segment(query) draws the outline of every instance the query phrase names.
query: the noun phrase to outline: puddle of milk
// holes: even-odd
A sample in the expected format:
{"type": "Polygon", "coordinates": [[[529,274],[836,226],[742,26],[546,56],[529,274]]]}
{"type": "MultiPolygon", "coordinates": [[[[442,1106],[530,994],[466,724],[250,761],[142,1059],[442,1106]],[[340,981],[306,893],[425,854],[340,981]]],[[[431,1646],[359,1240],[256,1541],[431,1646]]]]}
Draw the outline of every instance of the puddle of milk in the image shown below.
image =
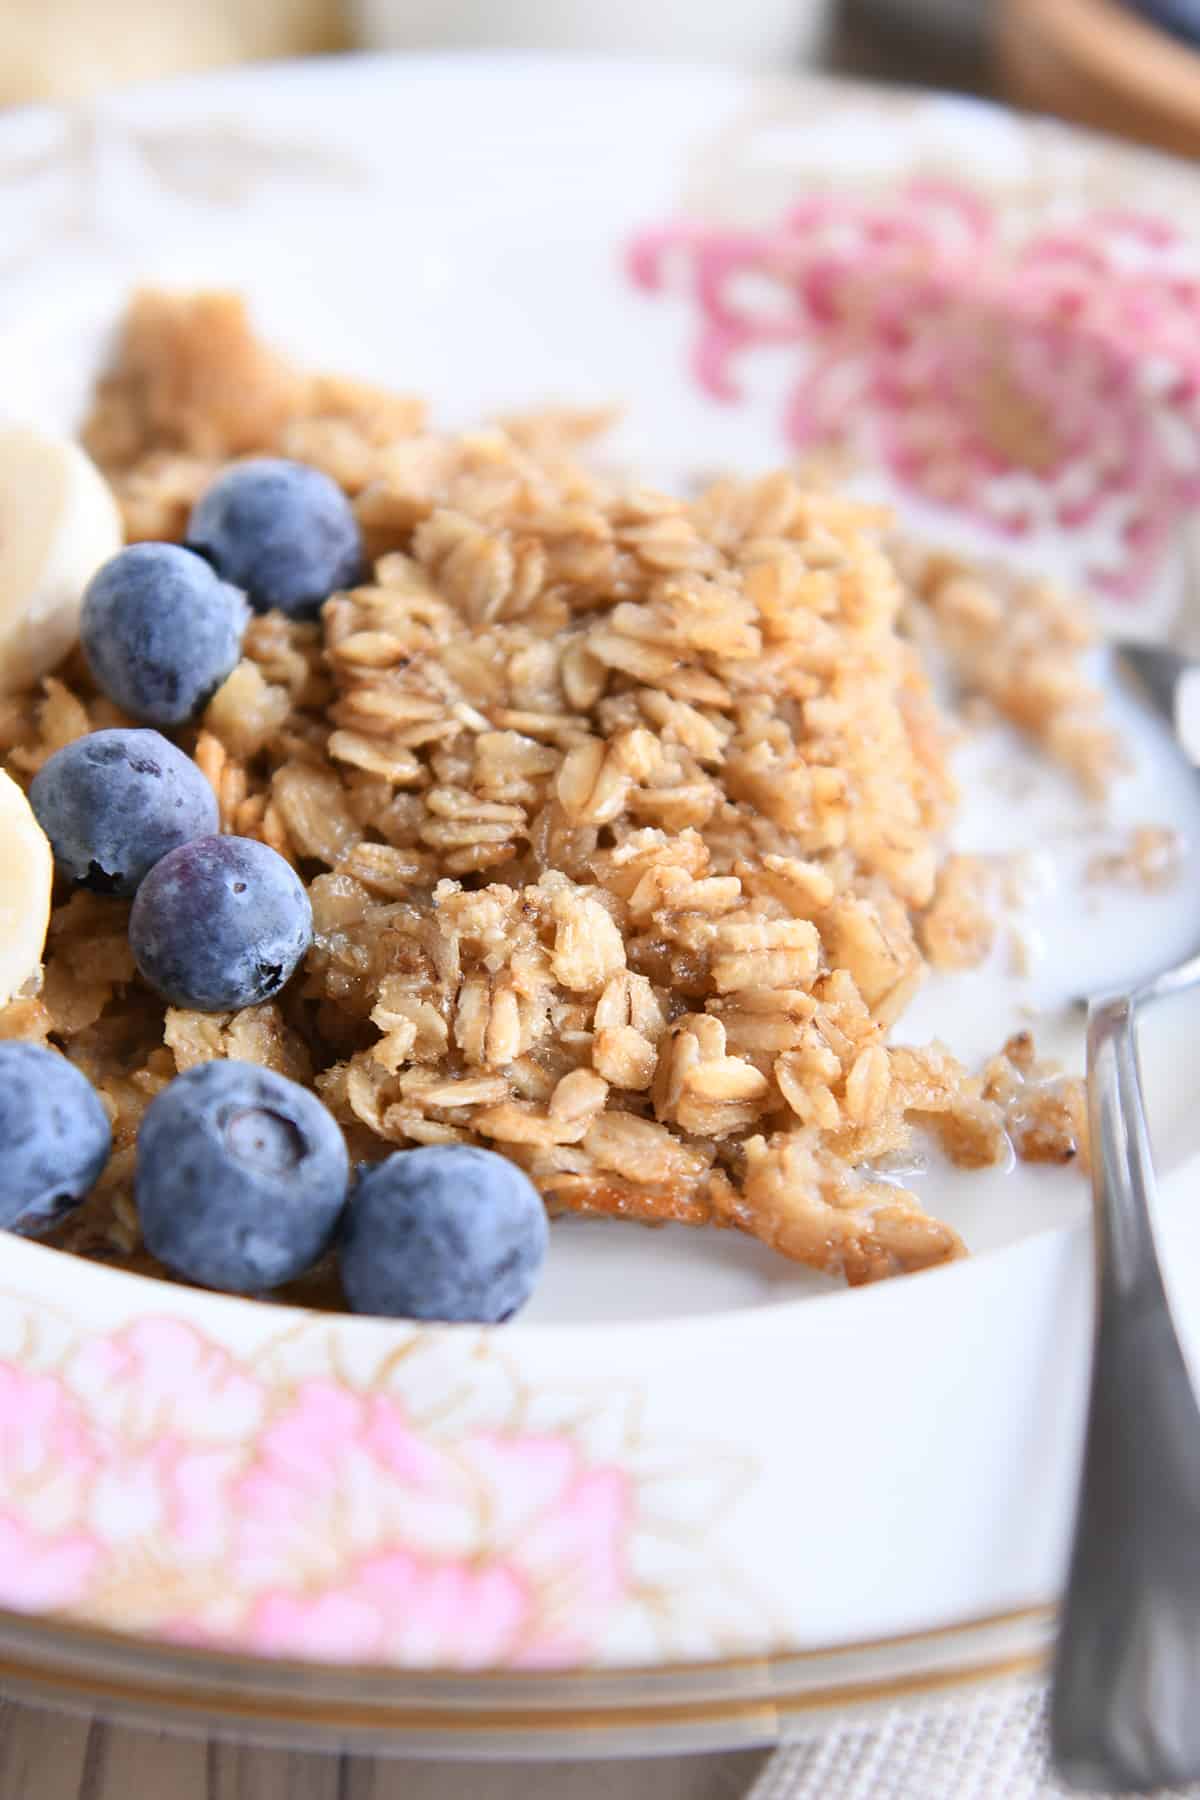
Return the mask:
{"type": "MultiPolygon", "coordinates": [[[[1009,916],[1025,947],[1025,972],[1013,973],[1011,930],[1005,926],[987,963],[976,970],[931,975],[893,1033],[895,1041],[919,1044],[939,1037],[970,1067],[992,1054],[1010,1031],[1032,1028],[1040,1054],[1058,1057],[1068,1069],[1083,1071],[1083,1016],[1075,998],[1152,972],[1189,954],[1200,944],[1200,780],[1176,751],[1166,727],[1121,683],[1107,678],[1111,720],[1128,748],[1132,764],[1102,803],[1089,802],[1069,779],[1007,727],[990,727],[964,739],[954,758],[963,798],[951,841],[962,852],[1023,858],[1022,904],[1009,916]],[[1181,853],[1177,877],[1159,893],[1087,878],[1088,863],[1098,854],[1121,848],[1135,826],[1167,825],[1180,835],[1181,853]]],[[[992,1248],[1084,1212],[1088,1191],[1077,1169],[1021,1166],[963,1174],[933,1153],[902,1176],[934,1213],[954,1224],[974,1251],[992,1248]]],[[[1191,1047],[1200,1015],[1195,998],[1153,1008],[1141,1026],[1143,1066],[1158,1165],[1165,1171],[1200,1150],[1200,1121],[1192,1118],[1200,1095],[1200,1075],[1193,1079],[1191,1047]]]]}

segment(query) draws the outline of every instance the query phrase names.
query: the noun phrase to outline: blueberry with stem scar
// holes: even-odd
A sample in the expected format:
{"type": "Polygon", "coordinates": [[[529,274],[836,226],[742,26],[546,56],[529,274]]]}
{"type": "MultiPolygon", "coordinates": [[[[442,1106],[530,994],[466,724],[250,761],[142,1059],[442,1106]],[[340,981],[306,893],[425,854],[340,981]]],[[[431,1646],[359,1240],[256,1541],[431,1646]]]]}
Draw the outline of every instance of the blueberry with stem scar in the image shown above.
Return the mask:
{"type": "Polygon", "coordinates": [[[198,1065],[179,1076],[150,1103],[139,1127],[136,1198],[144,1239],[150,1252],[186,1279],[231,1292],[250,1293],[266,1290],[298,1277],[318,1260],[330,1241],[345,1201],[350,1169],[344,1139],[334,1119],[311,1092],[275,1072],[253,1064],[220,1060],[198,1065]]]}

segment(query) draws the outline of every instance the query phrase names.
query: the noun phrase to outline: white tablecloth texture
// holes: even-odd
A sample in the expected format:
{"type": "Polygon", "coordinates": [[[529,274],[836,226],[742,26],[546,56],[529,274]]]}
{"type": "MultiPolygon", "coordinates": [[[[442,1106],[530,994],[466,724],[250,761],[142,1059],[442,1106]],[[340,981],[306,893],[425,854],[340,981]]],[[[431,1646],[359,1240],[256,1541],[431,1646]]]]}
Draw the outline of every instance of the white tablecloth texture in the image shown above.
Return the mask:
{"type": "MultiPolygon", "coordinates": [[[[1069,1793],[1050,1774],[1046,1736],[1047,1689],[1044,1682],[1021,1682],[975,1689],[969,1697],[898,1707],[860,1724],[848,1722],[808,1742],[776,1752],[749,1790],[744,1800],[1054,1800],[1069,1793]]],[[[1200,1786],[1162,1790],[1157,1800],[1200,1800],[1200,1786]]]]}

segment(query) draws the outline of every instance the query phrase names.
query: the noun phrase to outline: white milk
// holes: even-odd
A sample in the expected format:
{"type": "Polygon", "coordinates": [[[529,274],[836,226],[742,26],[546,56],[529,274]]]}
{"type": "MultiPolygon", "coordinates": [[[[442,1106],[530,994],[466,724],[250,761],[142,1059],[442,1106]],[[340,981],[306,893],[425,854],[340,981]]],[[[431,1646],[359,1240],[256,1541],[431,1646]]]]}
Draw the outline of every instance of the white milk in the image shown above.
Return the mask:
{"type": "MultiPolygon", "coordinates": [[[[897,1042],[924,1043],[937,1036],[972,1067],[996,1049],[1009,1031],[1030,1027],[1041,1053],[1061,1057],[1066,1067],[1082,1072],[1084,1048],[1082,997],[1179,961],[1200,946],[1200,777],[1182,760],[1166,728],[1122,684],[1110,680],[1111,718],[1129,750],[1132,765],[1103,803],[1089,802],[1070,779],[1006,728],[991,728],[964,741],[954,760],[964,799],[952,837],[955,848],[979,855],[1019,853],[1027,864],[1022,906],[1008,920],[987,963],[979,969],[931,976],[892,1034],[897,1042]],[[1088,864],[1098,855],[1127,843],[1131,828],[1147,824],[1171,826],[1180,836],[1182,853],[1177,877],[1159,893],[1088,878],[1088,864]],[[1028,971],[1013,969],[1013,929],[1023,943],[1028,971]]],[[[1086,1185],[1077,1170],[1027,1166],[963,1173],[934,1156],[906,1178],[932,1211],[954,1223],[974,1251],[991,1248],[1081,1212],[1087,1205],[1086,1185]]],[[[1191,1080],[1190,1045],[1198,1008],[1188,999],[1151,1010],[1142,1028],[1146,1083],[1160,1168],[1169,1169],[1200,1148],[1200,1125],[1189,1117],[1200,1096],[1200,1079],[1191,1080]]]]}
{"type": "Polygon", "coordinates": [[[1052,1016],[1072,999],[1158,969],[1200,948],[1200,776],[1184,762],[1165,727],[1124,688],[1112,686],[1109,714],[1134,763],[1103,802],[1090,802],[1067,777],[1007,728],[991,728],[967,738],[953,757],[963,797],[951,838],[954,849],[982,856],[1018,854],[1027,867],[1023,906],[1011,916],[1031,955],[1028,975],[1014,974],[1005,941],[983,969],[931,977],[894,1032],[898,1041],[920,1041],[943,1034],[959,1056],[969,1060],[997,1047],[997,1031],[1027,1023],[1029,1011],[1052,1016]],[[1166,825],[1181,835],[1183,853],[1178,878],[1159,893],[1087,879],[1088,864],[1099,854],[1127,843],[1130,830],[1144,824],[1166,825]]]}

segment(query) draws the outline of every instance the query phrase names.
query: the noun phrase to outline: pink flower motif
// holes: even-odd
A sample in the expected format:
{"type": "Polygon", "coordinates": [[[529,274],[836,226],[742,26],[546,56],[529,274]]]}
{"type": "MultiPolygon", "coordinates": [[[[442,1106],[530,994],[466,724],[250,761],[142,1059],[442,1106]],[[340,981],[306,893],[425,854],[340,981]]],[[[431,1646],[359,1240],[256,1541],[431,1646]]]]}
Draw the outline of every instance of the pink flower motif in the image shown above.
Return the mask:
{"type": "Polygon", "coordinates": [[[11,1513],[0,1510],[0,1604],[22,1612],[43,1613],[68,1606],[81,1600],[102,1553],[99,1546],[84,1534],[49,1535],[39,1532],[11,1513]]]}
{"type": "Polygon", "coordinates": [[[0,1603],[35,1612],[65,1608],[176,1640],[247,1647],[264,1654],[374,1660],[421,1667],[545,1666],[588,1659],[629,1593],[628,1546],[635,1519],[630,1480],[619,1467],[592,1465],[569,1437],[474,1430],[443,1442],[418,1430],[397,1398],[316,1380],[275,1390],[273,1413],[264,1386],[188,1325],[152,1319],[91,1340],[51,1376],[0,1362],[0,1603]]]}
{"type": "Polygon", "coordinates": [[[538,1637],[526,1644],[517,1660],[527,1664],[568,1663],[583,1654],[606,1615],[621,1600],[628,1580],[623,1547],[633,1518],[628,1479],[618,1468],[585,1466],[572,1442],[561,1438],[515,1437],[479,1434],[469,1441],[468,1455],[488,1488],[495,1538],[540,1597],[538,1637]]]}
{"type": "Polygon", "coordinates": [[[182,1434],[193,1442],[229,1443],[245,1439],[265,1415],[266,1391],[223,1350],[185,1322],[153,1317],[140,1320],[109,1336],[90,1340],[78,1349],[66,1365],[65,1380],[96,1424],[121,1433],[126,1439],[151,1445],[165,1434],[182,1434]]]}
{"type": "Polygon", "coordinates": [[[153,1446],[116,1448],[97,1475],[87,1498],[86,1521],[91,1531],[113,1554],[153,1538],[168,1541],[175,1564],[203,1563],[222,1556],[230,1544],[233,1478],[244,1462],[244,1454],[232,1448],[194,1446],[177,1437],[165,1437],[153,1446]]]}
{"type": "Polygon", "coordinates": [[[239,1577],[252,1586],[267,1582],[299,1586],[336,1569],[347,1560],[398,1543],[433,1556],[472,1552],[478,1534],[470,1483],[450,1455],[417,1436],[399,1406],[386,1396],[356,1394],[327,1382],[304,1383],[291,1404],[258,1438],[256,1459],[236,1485],[239,1526],[236,1559],[239,1577]]]}
{"type": "Polygon", "coordinates": [[[90,1535],[79,1527],[80,1517],[99,1458],[87,1421],[54,1377],[29,1373],[11,1363],[0,1363],[0,1603],[25,1611],[44,1612],[79,1601],[102,1554],[90,1535]]]}
{"type": "Polygon", "coordinates": [[[99,1463],[99,1451],[88,1421],[54,1376],[32,1374],[11,1363],[0,1363],[0,1507],[24,1518],[40,1532],[54,1533],[78,1518],[88,1483],[99,1463]]]}
{"type": "Polygon", "coordinates": [[[245,1633],[249,1646],[263,1654],[312,1656],[340,1660],[386,1660],[409,1666],[477,1668],[513,1660],[532,1612],[531,1599],[518,1573],[501,1563],[478,1568],[455,1562],[428,1562],[400,1550],[361,1560],[336,1586],[310,1596],[274,1592],[255,1604],[245,1633]]]}
{"type": "Polygon", "coordinates": [[[570,1661],[585,1653],[627,1586],[623,1547],[632,1514],[627,1478],[616,1468],[590,1468],[572,1443],[560,1438],[474,1433],[443,1450],[416,1436],[398,1403],[386,1396],[356,1396],[328,1384],[311,1382],[261,1437],[255,1462],[235,1485],[237,1524],[235,1567],[247,1587],[268,1588],[252,1606],[249,1627],[255,1646],[265,1651],[334,1654],[347,1658],[382,1656],[401,1663],[476,1666],[495,1661],[545,1665],[570,1661]]]}
{"type": "Polygon", "coordinates": [[[218,1557],[229,1547],[233,1479],[246,1461],[249,1440],[266,1411],[265,1390],[222,1350],[185,1322],[152,1316],[79,1348],[64,1367],[64,1385],[86,1409],[100,1457],[80,1513],[88,1529],[118,1557],[150,1539],[166,1538],[177,1565],[191,1565],[218,1557]]]}
{"type": "Polygon", "coordinates": [[[1098,530],[1111,546],[1089,571],[1093,582],[1129,597],[1152,577],[1181,518],[1200,501],[1200,265],[1170,226],[1134,215],[1103,213],[1035,236],[1014,251],[984,201],[946,184],[916,182],[879,201],[821,194],[796,206],[771,231],[739,232],[683,224],[642,234],[631,250],[630,273],[645,289],[661,290],[677,263],[687,271],[701,329],[692,354],[696,378],[714,397],[732,403],[740,396],[732,365],[746,352],[771,345],[795,345],[799,367],[784,404],[783,429],[797,449],[833,446],[865,451],[907,487],[1014,538],[1038,530],[1098,530]]]}

